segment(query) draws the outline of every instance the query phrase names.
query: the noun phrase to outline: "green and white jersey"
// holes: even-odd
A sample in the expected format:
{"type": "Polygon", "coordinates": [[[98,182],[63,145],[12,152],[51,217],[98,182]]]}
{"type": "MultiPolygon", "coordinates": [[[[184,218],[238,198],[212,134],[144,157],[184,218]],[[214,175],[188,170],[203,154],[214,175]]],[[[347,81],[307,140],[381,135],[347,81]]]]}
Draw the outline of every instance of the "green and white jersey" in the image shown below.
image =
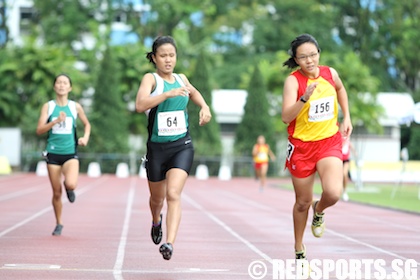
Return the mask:
{"type": "Polygon", "coordinates": [[[52,128],[48,133],[47,148],[46,147],[47,152],[54,154],[66,155],[69,154],[76,154],[76,125],[77,113],[76,104],[73,100],[69,100],[67,106],[58,106],[54,100],[48,101],[48,122],[55,121],[53,120],[57,119],[61,111],[65,112],[66,116],[66,120],[63,122],[55,124],[52,128]]]}
{"type": "MultiPolygon", "coordinates": [[[[148,122],[149,140],[152,142],[162,143],[175,141],[185,136],[188,131],[188,122],[187,105],[189,100],[189,96],[176,96],[178,97],[169,98],[155,107],[145,112],[148,117],[148,122]]],[[[185,85],[181,77],[177,74],[173,74],[175,81],[174,83],[170,83],[164,80],[157,74],[153,73],[156,82],[156,86],[151,95],[156,96],[168,91],[181,87],[185,85]]]]}

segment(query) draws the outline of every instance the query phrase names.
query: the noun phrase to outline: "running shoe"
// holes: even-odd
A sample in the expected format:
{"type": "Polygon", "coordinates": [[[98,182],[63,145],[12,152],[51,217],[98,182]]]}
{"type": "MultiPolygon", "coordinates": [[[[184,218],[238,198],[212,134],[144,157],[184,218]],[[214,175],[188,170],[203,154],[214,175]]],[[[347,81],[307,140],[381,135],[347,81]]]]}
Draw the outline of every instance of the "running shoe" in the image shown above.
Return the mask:
{"type": "Polygon", "coordinates": [[[69,202],[73,203],[74,202],[76,198],[74,190],[72,190],[66,189],[66,192],[69,202]]]}
{"type": "Polygon", "coordinates": [[[62,229],[63,229],[63,225],[57,224],[53,232],[52,231],[52,235],[57,236],[61,235],[62,229]]]}
{"type": "Polygon", "coordinates": [[[157,245],[161,242],[162,238],[162,214],[160,214],[160,221],[158,225],[156,227],[153,223],[153,220],[152,222],[151,235],[153,242],[157,245]]]}
{"type": "Polygon", "coordinates": [[[165,260],[170,260],[173,252],[173,247],[171,243],[165,243],[161,245],[159,250],[165,260]]]}
{"type": "Polygon", "coordinates": [[[301,259],[306,260],[306,249],[305,245],[302,245],[303,249],[300,251],[295,251],[295,258],[297,259],[301,259]]]}
{"type": "Polygon", "coordinates": [[[325,228],[324,215],[324,213],[318,213],[315,211],[317,203],[319,202],[319,200],[312,202],[313,214],[313,218],[311,227],[313,235],[318,238],[322,236],[324,232],[325,228]]]}

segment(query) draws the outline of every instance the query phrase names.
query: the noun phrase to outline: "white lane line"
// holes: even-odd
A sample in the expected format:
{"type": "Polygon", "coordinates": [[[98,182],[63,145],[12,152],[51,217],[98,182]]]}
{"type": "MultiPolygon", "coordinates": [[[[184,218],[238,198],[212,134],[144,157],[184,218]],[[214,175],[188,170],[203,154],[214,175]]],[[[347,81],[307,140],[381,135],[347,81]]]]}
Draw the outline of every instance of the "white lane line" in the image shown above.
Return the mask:
{"type": "Polygon", "coordinates": [[[56,269],[60,269],[61,267],[60,265],[44,264],[5,264],[4,263],[3,268],[11,268],[22,269],[33,270],[37,270],[41,269],[43,270],[56,269]]]}
{"type": "Polygon", "coordinates": [[[383,253],[396,258],[399,259],[406,260],[410,259],[392,252],[378,247],[359,240],[353,238],[343,234],[337,232],[333,230],[327,229],[326,230],[326,231],[341,238],[346,239],[346,240],[360,245],[365,246],[378,252],[383,253]]]}
{"type": "MultiPolygon", "coordinates": [[[[378,247],[362,241],[356,239],[344,234],[342,234],[333,230],[327,228],[326,231],[332,233],[332,234],[348,241],[351,242],[367,247],[381,253],[401,259],[406,260],[410,259],[387,250],[378,247]]],[[[376,223],[379,223],[384,224],[383,219],[374,219],[372,218],[371,220],[376,223]]],[[[391,226],[396,228],[400,228],[398,227],[404,228],[403,226],[395,225],[397,224],[392,224],[391,226]]],[[[310,224],[312,219],[308,219],[308,224],[310,224]]],[[[365,216],[360,216],[361,218],[365,218],[365,216]]],[[[290,213],[290,218],[291,220],[292,216],[290,213]]],[[[243,200],[247,200],[244,198],[240,199],[243,200]]],[[[234,198],[233,195],[232,198],[234,198]]]]}
{"type": "MultiPolygon", "coordinates": [[[[207,279],[209,275],[215,275],[214,279],[223,276],[228,276],[236,275],[248,276],[248,274],[226,270],[227,269],[179,269],[167,270],[157,269],[153,270],[139,269],[127,269],[122,271],[125,273],[132,274],[141,276],[144,275],[158,275],[167,274],[172,275],[176,274],[181,275],[185,274],[192,275],[199,275],[203,277],[207,277],[207,279]]],[[[19,270],[34,271],[50,271],[54,269],[58,269],[62,272],[66,271],[69,272],[83,272],[108,274],[113,271],[111,269],[79,268],[64,268],[58,265],[47,265],[17,264],[4,264],[0,269],[1,270],[8,270],[15,271],[19,270]]],[[[225,277],[222,279],[226,279],[225,277]]]]}
{"type": "MultiPolygon", "coordinates": [[[[49,206],[37,212],[31,216],[0,232],[0,237],[2,237],[12,231],[20,227],[37,218],[51,210],[52,210],[52,206],[49,206]]],[[[92,183],[85,186],[84,186],[82,190],[77,192],[77,194],[82,194],[90,189],[91,188],[87,189],[87,187],[93,187],[97,185],[102,183],[106,178],[102,178],[99,180],[97,180],[92,183]]],[[[68,203],[67,198],[63,198],[63,203],[68,203]]]]}
{"type": "Polygon", "coordinates": [[[39,211],[31,216],[12,226],[7,229],[3,230],[4,231],[0,232],[0,237],[2,237],[12,231],[20,227],[33,220],[46,213],[52,209],[52,206],[49,206],[39,211]]]}
{"type": "Polygon", "coordinates": [[[32,187],[27,189],[14,192],[4,195],[0,196],[0,201],[3,201],[11,199],[38,191],[38,190],[43,189],[45,188],[45,184],[42,184],[44,185],[32,187]]]}
{"type": "Polygon", "coordinates": [[[125,250],[129,228],[130,219],[131,217],[132,207],[134,199],[136,182],[136,178],[132,178],[131,180],[129,193],[128,196],[124,222],[123,224],[123,228],[120,239],[116,261],[114,265],[113,271],[114,279],[119,280],[123,280],[122,271],[123,264],[124,260],[125,250]]]}
{"type": "MultiPolygon", "coordinates": [[[[391,221],[382,217],[378,217],[365,215],[359,214],[358,216],[362,219],[363,219],[370,222],[377,223],[382,225],[386,225],[386,227],[391,228],[395,228],[400,229],[406,231],[410,231],[416,233],[420,233],[420,227],[417,226],[397,224],[393,221],[391,221]]],[[[383,208],[386,210],[395,211],[395,210],[388,208],[383,208]]],[[[407,213],[407,215],[416,215],[418,214],[407,213]]]]}
{"type": "Polygon", "coordinates": [[[206,215],[217,224],[220,226],[237,239],[243,243],[249,248],[257,254],[267,261],[272,264],[273,263],[273,259],[271,258],[266,254],[260,250],[250,242],[244,238],[218,218],[211,213],[206,210],[199,204],[194,201],[194,200],[184,193],[182,197],[188,201],[191,205],[202,212],[206,215]]]}
{"type": "MultiPolygon", "coordinates": [[[[219,219],[209,212],[207,211],[200,205],[187,195],[183,194],[183,198],[185,198],[192,205],[199,210],[203,212],[214,221],[239,240],[245,244],[252,250],[271,263],[272,263],[272,259],[267,255],[261,251],[246,239],[242,237],[232,229],[229,227],[219,219]]],[[[404,260],[408,260],[409,258],[399,255],[393,252],[387,250],[359,240],[353,238],[347,235],[339,233],[335,231],[330,229],[326,229],[326,232],[329,232],[334,235],[353,243],[370,248],[371,249],[378,252],[394,257],[404,260]]],[[[240,200],[247,200],[245,197],[240,200]]],[[[290,215],[290,219],[293,217],[290,215]]],[[[309,224],[309,218],[308,221],[309,224]]]]}

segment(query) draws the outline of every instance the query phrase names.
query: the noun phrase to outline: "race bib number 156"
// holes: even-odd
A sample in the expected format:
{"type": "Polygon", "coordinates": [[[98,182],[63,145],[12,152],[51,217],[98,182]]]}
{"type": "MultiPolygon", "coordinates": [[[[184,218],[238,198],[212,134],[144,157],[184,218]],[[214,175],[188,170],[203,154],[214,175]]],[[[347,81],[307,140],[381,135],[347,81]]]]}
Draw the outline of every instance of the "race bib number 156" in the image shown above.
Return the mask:
{"type": "Polygon", "coordinates": [[[309,119],[310,122],[320,122],[332,119],[334,116],[334,97],[333,96],[329,97],[323,98],[316,100],[310,102],[309,119]]]}

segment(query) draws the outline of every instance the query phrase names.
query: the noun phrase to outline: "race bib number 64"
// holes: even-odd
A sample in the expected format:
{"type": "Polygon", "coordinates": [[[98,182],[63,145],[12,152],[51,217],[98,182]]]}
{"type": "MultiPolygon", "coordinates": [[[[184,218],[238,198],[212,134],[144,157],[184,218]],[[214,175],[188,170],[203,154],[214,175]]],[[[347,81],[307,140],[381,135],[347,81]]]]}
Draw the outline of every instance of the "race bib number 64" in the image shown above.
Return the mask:
{"type": "Polygon", "coordinates": [[[157,116],[158,124],[158,135],[161,136],[172,136],[182,134],[188,131],[187,130],[187,129],[185,116],[184,111],[171,111],[169,112],[162,112],[158,113],[158,118],[157,116]]]}

